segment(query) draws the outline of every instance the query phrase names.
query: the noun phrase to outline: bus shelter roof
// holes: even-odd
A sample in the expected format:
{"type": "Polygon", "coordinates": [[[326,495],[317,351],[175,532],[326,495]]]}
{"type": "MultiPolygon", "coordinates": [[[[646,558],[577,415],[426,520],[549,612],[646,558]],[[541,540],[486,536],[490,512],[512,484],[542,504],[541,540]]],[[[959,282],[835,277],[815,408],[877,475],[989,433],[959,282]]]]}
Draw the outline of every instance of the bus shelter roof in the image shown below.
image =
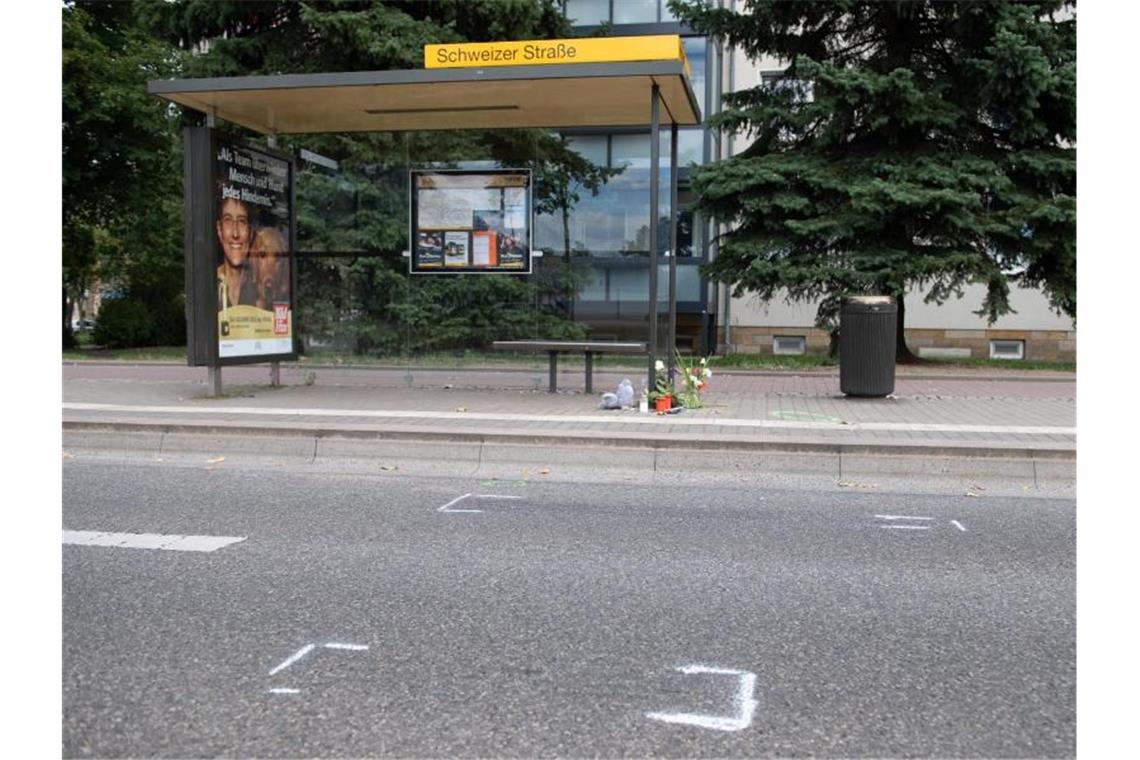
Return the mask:
{"type": "Polygon", "coordinates": [[[284,134],[461,129],[560,128],[646,126],[651,124],[651,90],[657,84],[661,99],[661,123],[683,126],[701,123],[700,107],[681,61],[659,61],[352,72],[150,81],[148,93],[264,134],[284,134]]]}

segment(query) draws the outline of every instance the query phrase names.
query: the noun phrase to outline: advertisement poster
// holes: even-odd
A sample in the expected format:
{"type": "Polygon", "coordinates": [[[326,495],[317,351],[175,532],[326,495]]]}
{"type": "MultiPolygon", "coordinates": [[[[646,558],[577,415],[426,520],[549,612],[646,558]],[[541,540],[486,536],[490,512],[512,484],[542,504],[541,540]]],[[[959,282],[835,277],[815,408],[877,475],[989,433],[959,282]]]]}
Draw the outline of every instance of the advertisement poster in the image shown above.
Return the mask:
{"type": "Polygon", "coordinates": [[[414,242],[411,266],[412,273],[442,272],[482,272],[527,273],[531,272],[531,175],[529,170],[503,169],[486,171],[466,171],[420,170],[411,172],[411,238],[414,242]]]}
{"type": "Polygon", "coordinates": [[[251,147],[218,142],[215,157],[217,264],[218,354],[220,359],[293,354],[293,314],[291,256],[292,224],[291,162],[251,147]]]}
{"type": "Polygon", "coordinates": [[[446,231],[444,235],[444,264],[448,267],[465,267],[469,265],[468,248],[468,232],[446,231]]]}
{"type": "Polygon", "coordinates": [[[416,239],[416,259],[420,267],[427,268],[439,268],[443,266],[443,241],[444,231],[420,231],[416,239]]]}

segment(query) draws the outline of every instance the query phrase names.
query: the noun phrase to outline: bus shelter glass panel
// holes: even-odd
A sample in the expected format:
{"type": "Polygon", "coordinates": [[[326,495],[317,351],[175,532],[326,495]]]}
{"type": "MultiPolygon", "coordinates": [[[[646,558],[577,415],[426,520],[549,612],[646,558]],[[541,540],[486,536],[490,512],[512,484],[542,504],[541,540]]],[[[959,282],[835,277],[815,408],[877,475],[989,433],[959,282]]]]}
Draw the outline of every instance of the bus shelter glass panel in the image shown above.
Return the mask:
{"type": "MultiPolygon", "coordinates": [[[[549,357],[543,352],[512,353],[495,350],[496,340],[649,340],[649,134],[571,136],[564,144],[556,133],[521,132],[482,143],[477,133],[415,133],[342,137],[335,141],[298,137],[294,146],[322,156],[322,161],[298,161],[298,332],[305,361],[324,364],[365,364],[384,368],[375,375],[394,387],[515,388],[545,391],[549,357]],[[409,181],[411,169],[491,170],[509,168],[529,169],[534,179],[532,273],[409,274],[409,181]],[[567,149],[591,160],[568,170],[564,156],[567,149]]],[[[659,346],[667,346],[669,218],[668,130],[664,130],[659,180],[658,293],[659,346]]],[[[692,221],[682,197],[678,239],[678,298],[685,310],[699,309],[699,279],[696,275],[692,221]]],[[[640,357],[597,357],[595,387],[601,392],[625,376],[640,380],[645,365],[640,357]]],[[[584,355],[567,355],[559,359],[559,388],[572,391],[583,389],[584,355]]]]}

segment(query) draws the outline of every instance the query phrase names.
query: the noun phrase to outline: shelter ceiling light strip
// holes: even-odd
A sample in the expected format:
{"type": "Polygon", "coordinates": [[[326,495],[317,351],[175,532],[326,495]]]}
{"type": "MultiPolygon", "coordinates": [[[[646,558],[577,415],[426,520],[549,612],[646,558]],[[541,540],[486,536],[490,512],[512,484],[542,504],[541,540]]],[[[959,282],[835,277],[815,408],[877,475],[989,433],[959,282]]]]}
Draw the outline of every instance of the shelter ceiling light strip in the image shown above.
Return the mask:
{"type": "Polygon", "coordinates": [[[405,114],[428,113],[455,112],[495,111],[518,110],[521,108],[517,105],[495,105],[493,106],[449,107],[421,108],[411,109],[365,109],[365,113],[378,115],[387,114],[405,114]]]}

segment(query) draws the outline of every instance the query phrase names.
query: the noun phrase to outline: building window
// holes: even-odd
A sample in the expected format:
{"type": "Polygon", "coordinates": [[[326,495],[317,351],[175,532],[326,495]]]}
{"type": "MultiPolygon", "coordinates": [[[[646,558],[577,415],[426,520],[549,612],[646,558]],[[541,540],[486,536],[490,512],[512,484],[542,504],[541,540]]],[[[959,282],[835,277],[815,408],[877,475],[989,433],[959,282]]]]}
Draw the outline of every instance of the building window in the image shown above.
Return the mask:
{"type": "Polygon", "coordinates": [[[668,7],[668,0],[564,0],[564,15],[574,26],[590,26],[604,23],[621,24],[640,24],[666,22],[676,22],[676,18],[668,7]]]}
{"type": "MultiPolygon", "coordinates": [[[[678,167],[685,167],[691,164],[703,164],[704,132],[701,127],[683,128],[678,130],[678,152],[677,163],[678,167]]],[[[667,167],[669,160],[669,135],[666,131],[662,136],[661,152],[663,166],[667,167]]]]}
{"type": "Polygon", "coordinates": [[[609,22],[610,18],[609,0],[566,0],[565,7],[565,17],[575,25],[594,25],[609,22]]]}
{"type": "MultiPolygon", "coordinates": [[[[636,133],[634,134],[616,134],[611,136],[611,165],[615,168],[649,168],[651,163],[650,138],[649,133],[636,133]]],[[[666,151],[665,155],[665,165],[667,168],[668,154],[666,151]]],[[[661,137],[665,137],[664,132],[661,137]]]]}
{"type": "Polygon", "coordinates": [[[806,340],[804,336],[774,336],[772,347],[773,353],[779,355],[803,355],[806,351],[806,340]]]}
{"type": "Polygon", "coordinates": [[[706,80],[707,42],[707,37],[687,37],[682,39],[682,44],[686,58],[690,66],[690,81],[703,114],[708,111],[705,84],[706,80]]]}
{"type": "MultiPolygon", "coordinates": [[[[618,169],[627,168],[648,169],[651,162],[649,133],[619,133],[611,135],[567,135],[567,141],[571,149],[598,166],[607,166],[618,169]]],[[[700,127],[678,128],[677,165],[682,169],[692,164],[703,164],[705,131],[700,127]]],[[[659,157],[661,169],[666,174],[662,181],[668,181],[667,174],[670,162],[670,131],[667,127],[660,130],[659,157]]]]}
{"type": "Polygon", "coordinates": [[[796,79],[788,76],[786,70],[775,70],[760,72],[761,83],[767,88],[774,91],[786,90],[792,93],[796,103],[811,103],[814,99],[814,90],[812,82],[796,79]]]}
{"type": "Polygon", "coordinates": [[[613,24],[654,23],[658,21],[658,10],[659,4],[658,0],[613,0],[613,24]]]}
{"type": "Polygon", "coordinates": [[[567,144],[569,148],[597,166],[604,167],[609,165],[608,150],[608,137],[604,135],[571,135],[566,137],[567,144]]]}
{"type": "MultiPolygon", "coordinates": [[[[535,215],[534,245],[555,255],[564,254],[567,250],[576,255],[587,254],[597,257],[647,257],[649,252],[649,188],[650,172],[643,169],[629,169],[609,179],[595,195],[581,188],[575,188],[576,197],[564,218],[560,208],[535,215]]],[[[692,202],[687,191],[679,191],[678,246],[679,259],[692,259],[694,255],[693,214],[687,207],[692,202]]],[[[660,222],[657,253],[662,254],[670,247],[668,220],[669,197],[665,186],[659,200],[660,222]]]]}
{"type": "Polygon", "coordinates": [[[1025,340],[990,340],[990,359],[999,359],[1020,360],[1024,359],[1025,344],[1025,340]]]}

